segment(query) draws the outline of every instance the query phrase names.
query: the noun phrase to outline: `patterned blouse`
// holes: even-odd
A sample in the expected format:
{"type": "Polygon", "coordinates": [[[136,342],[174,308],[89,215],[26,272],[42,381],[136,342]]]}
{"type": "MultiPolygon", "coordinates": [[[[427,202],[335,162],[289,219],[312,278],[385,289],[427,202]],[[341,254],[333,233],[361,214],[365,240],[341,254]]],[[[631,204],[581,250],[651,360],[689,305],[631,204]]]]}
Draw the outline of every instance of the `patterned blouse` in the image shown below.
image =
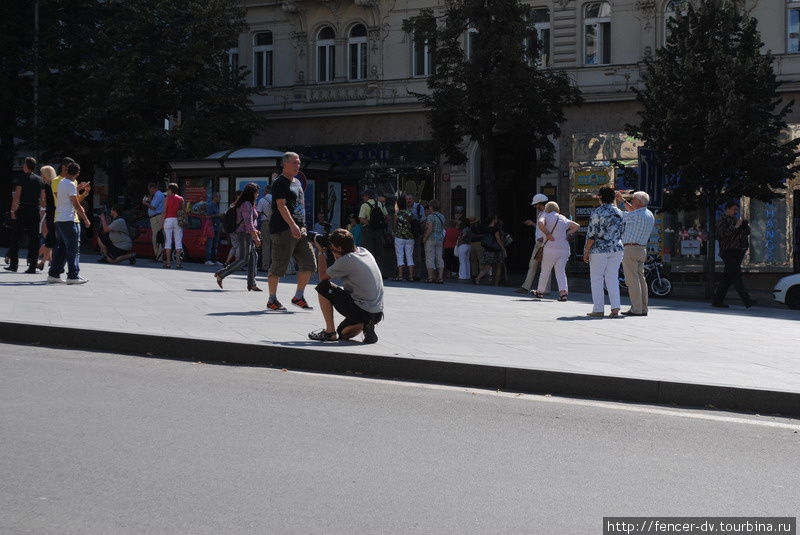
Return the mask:
{"type": "Polygon", "coordinates": [[[395,238],[404,239],[414,239],[411,222],[413,218],[412,213],[408,210],[402,210],[397,213],[396,221],[397,225],[395,233],[395,238]]]}
{"type": "Polygon", "coordinates": [[[623,251],[624,249],[621,238],[625,227],[621,211],[616,207],[610,204],[603,204],[592,212],[586,238],[595,240],[589,253],[610,253],[623,251]]]}

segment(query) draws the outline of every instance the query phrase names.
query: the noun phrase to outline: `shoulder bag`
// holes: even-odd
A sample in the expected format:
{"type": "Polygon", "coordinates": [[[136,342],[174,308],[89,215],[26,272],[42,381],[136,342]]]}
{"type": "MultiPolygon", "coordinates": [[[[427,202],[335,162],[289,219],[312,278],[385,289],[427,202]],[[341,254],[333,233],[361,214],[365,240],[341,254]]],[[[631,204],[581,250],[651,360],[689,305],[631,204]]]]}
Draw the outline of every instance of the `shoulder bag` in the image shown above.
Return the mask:
{"type": "MultiPolygon", "coordinates": [[[[537,262],[541,262],[543,257],[543,251],[548,242],[547,238],[545,237],[542,245],[537,252],[534,258],[537,262]]],[[[551,229],[549,233],[550,234],[552,235],[552,233],[558,224],[559,220],[558,218],[557,218],[555,223],[551,229]]]]}

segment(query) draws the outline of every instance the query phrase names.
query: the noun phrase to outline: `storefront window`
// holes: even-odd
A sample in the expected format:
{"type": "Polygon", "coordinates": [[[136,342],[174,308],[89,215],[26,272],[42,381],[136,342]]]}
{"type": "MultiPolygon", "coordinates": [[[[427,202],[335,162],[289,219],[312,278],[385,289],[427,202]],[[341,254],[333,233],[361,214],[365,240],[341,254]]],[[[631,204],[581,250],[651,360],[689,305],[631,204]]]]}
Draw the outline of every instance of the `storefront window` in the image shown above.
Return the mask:
{"type": "Polygon", "coordinates": [[[787,229],[788,207],[785,199],[778,199],[771,203],[766,203],[754,200],[750,200],[750,220],[751,234],[749,259],[751,264],[785,264],[790,261],[787,240],[787,229]]]}

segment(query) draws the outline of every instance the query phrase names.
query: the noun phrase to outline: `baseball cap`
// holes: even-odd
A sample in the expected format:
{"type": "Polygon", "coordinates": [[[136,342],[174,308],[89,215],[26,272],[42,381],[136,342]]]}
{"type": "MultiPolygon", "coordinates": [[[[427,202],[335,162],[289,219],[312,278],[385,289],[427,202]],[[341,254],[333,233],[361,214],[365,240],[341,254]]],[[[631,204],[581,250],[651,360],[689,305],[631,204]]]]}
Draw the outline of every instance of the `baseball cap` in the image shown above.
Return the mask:
{"type": "Polygon", "coordinates": [[[532,197],[531,205],[534,205],[542,203],[547,203],[548,201],[548,197],[543,194],[537,194],[532,197]]]}

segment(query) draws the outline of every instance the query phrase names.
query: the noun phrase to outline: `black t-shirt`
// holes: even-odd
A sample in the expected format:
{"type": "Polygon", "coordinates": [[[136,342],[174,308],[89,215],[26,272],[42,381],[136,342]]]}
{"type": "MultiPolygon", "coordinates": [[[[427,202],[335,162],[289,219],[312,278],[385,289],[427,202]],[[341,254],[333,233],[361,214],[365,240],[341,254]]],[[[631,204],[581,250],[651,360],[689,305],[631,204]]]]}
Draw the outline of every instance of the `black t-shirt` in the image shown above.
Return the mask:
{"type": "Polygon", "coordinates": [[[271,188],[273,216],[270,219],[270,233],[275,233],[289,230],[289,227],[277,207],[277,201],[280,199],[285,199],[285,204],[296,224],[301,228],[305,227],[304,193],[300,181],[296,179],[292,181],[281,174],[273,183],[271,188]]]}
{"type": "Polygon", "coordinates": [[[16,186],[22,186],[21,190],[20,203],[28,205],[38,205],[44,184],[43,180],[40,176],[33,173],[24,175],[17,181],[16,186]]]}

